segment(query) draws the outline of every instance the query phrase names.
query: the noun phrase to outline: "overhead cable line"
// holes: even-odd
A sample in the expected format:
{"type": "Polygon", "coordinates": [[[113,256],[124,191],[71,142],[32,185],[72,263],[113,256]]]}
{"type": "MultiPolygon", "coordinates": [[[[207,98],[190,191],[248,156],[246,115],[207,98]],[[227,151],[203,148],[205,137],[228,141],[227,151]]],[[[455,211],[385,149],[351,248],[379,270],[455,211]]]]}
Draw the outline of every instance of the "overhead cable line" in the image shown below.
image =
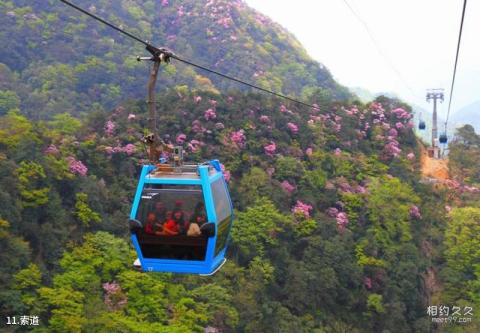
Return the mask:
{"type": "Polygon", "coordinates": [[[343,0],[345,4],[352,13],[363,26],[378,52],[395,73],[399,79],[416,99],[421,100],[403,77],[401,73],[397,69],[391,60],[383,51],[380,47],[378,42],[371,31],[367,24],[353,8],[348,2],[347,0],[343,0]]]}
{"type": "Polygon", "coordinates": [[[455,82],[457,66],[459,55],[459,53],[461,42],[462,33],[464,20],[466,8],[467,0],[464,0],[460,26],[458,39],[457,46],[456,55],[453,74],[450,92],[448,108],[447,115],[445,123],[445,132],[446,130],[450,112],[454,86],[455,82]]]}
{"type": "Polygon", "coordinates": [[[312,105],[282,94],[261,87],[215,70],[195,63],[189,60],[184,59],[177,55],[163,48],[158,48],[134,35],[120,28],[96,15],[66,0],[59,0],[69,6],[108,26],[117,31],[145,45],[149,52],[161,54],[167,58],[171,58],[183,63],[197,68],[224,78],[241,84],[264,92],[290,101],[301,105],[313,108],[319,110],[318,106],[312,105]]]}

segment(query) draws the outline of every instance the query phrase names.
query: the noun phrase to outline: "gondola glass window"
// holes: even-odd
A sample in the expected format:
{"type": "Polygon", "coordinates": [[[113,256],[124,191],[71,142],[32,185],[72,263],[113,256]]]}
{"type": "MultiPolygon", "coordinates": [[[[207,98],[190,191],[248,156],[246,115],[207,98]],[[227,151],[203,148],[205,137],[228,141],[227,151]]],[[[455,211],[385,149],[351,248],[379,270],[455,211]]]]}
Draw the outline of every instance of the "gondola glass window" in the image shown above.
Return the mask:
{"type": "Polygon", "coordinates": [[[211,184],[213,199],[215,203],[215,209],[217,220],[217,240],[215,248],[215,257],[223,249],[225,248],[227,242],[231,224],[232,220],[232,209],[226,186],[226,185],[223,179],[219,179],[211,184]]]}
{"type": "Polygon", "coordinates": [[[152,185],[143,189],[140,203],[136,217],[143,227],[137,234],[140,247],[145,258],[166,259],[175,259],[204,260],[206,251],[207,241],[207,237],[201,235],[197,236],[187,236],[186,233],[189,227],[191,220],[195,214],[206,214],[203,202],[203,194],[201,186],[185,185],[152,185]]]}

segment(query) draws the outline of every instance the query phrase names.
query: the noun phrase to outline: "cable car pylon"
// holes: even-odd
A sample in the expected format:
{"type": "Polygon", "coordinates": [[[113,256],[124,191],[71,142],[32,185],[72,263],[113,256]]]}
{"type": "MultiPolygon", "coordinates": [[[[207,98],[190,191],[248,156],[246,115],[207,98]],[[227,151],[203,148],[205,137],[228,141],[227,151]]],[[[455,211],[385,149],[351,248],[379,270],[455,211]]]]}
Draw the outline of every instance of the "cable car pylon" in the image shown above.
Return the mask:
{"type": "Polygon", "coordinates": [[[426,99],[428,103],[431,100],[433,100],[432,126],[432,144],[428,151],[430,157],[436,158],[440,158],[440,151],[438,139],[437,110],[437,100],[443,102],[444,96],[443,89],[427,89],[426,99]]]}

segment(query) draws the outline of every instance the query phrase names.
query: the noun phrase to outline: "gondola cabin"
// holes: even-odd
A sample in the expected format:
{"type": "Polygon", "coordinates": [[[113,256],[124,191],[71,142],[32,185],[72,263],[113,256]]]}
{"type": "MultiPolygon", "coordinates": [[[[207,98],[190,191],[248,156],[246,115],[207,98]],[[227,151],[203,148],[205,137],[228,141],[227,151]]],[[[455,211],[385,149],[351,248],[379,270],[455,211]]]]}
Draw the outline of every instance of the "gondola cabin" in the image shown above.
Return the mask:
{"type": "Polygon", "coordinates": [[[420,121],[419,124],[418,128],[421,130],[424,130],[426,128],[426,124],[425,121],[420,121]]]}
{"type": "Polygon", "coordinates": [[[443,144],[446,144],[448,140],[447,135],[446,133],[441,133],[443,134],[440,134],[439,138],[439,142],[443,144]]]}
{"type": "Polygon", "coordinates": [[[205,164],[173,167],[169,165],[147,165],[143,166],[130,215],[130,222],[131,238],[137,253],[143,271],[158,272],[189,273],[207,275],[212,274],[222,266],[225,261],[225,253],[227,248],[233,216],[233,210],[227,186],[219,162],[215,160],[205,164]]]}

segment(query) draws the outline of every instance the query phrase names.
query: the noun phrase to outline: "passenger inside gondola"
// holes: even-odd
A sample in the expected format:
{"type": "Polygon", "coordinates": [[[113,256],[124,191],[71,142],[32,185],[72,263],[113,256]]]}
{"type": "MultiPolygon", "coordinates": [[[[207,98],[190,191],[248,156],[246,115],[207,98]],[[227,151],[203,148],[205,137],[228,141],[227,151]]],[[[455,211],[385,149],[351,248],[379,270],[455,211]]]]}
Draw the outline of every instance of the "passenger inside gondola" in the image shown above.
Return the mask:
{"type": "Polygon", "coordinates": [[[156,217],[154,213],[149,213],[147,216],[145,227],[144,226],[145,233],[150,234],[155,234],[155,226],[157,222],[156,217]]]}
{"type": "Polygon", "coordinates": [[[167,218],[164,224],[163,225],[163,230],[161,234],[164,235],[168,235],[172,236],[177,235],[179,234],[179,230],[178,225],[174,218],[173,219],[173,214],[170,213],[172,212],[167,212],[167,218]]]}
{"type": "Polygon", "coordinates": [[[185,222],[184,214],[185,215],[183,211],[179,208],[175,208],[173,212],[173,219],[177,225],[179,233],[179,234],[184,235],[186,235],[188,228],[189,224],[186,220],[185,222]]]}

